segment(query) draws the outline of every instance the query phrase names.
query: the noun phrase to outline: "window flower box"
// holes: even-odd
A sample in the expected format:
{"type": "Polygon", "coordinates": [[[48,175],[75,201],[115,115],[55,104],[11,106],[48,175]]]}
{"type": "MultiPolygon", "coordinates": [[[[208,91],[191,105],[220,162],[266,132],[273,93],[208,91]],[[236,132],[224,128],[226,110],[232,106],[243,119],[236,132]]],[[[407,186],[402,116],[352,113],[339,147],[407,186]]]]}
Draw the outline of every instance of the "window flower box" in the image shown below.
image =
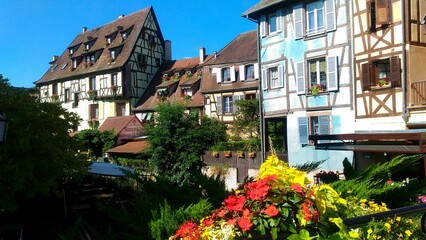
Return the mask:
{"type": "Polygon", "coordinates": [[[310,91],[311,95],[316,96],[321,92],[325,91],[326,90],[326,86],[322,84],[317,84],[315,85],[311,85],[310,90],[309,88],[309,93],[310,91]]]}
{"type": "Polygon", "coordinates": [[[92,89],[93,90],[90,90],[87,92],[89,96],[89,97],[91,100],[95,100],[97,96],[97,91],[92,89]]]}
{"type": "Polygon", "coordinates": [[[240,158],[245,158],[245,153],[242,151],[237,151],[237,157],[240,158]]]}
{"type": "Polygon", "coordinates": [[[220,157],[219,156],[219,152],[217,151],[212,151],[212,156],[216,158],[220,157]]]}
{"type": "Polygon", "coordinates": [[[232,155],[231,151],[225,151],[223,152],[224,156],[224,157],[228,158],[232,157],[232,155]]]}
{"type": "Polygon", "coordinates": [[[254,158],[255,158],[257,153],[255,152],[257,151],[252,151],[249,153],[249,157],[253,159],[254,158]]]}

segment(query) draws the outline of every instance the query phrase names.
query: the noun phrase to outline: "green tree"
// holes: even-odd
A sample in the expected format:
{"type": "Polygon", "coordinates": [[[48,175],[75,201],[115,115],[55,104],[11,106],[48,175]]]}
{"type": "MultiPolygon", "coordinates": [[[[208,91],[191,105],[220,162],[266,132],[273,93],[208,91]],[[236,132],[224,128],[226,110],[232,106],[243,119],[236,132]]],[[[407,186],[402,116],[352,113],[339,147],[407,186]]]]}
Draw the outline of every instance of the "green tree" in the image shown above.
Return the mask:
{"type": "Polygon", "coordinates": [[[150,162],[162,176],[167,176],[168,179],[175,183],[182,185],[195,183],[196,175],[201,173],[201,169],[203,165],[200,157],[206,149],[214,143],[222,133],[226,137],[225,127],[221,127],[217,122],[204,119],[200,122],[197,110],[187,112],[186,104],[163,102],[158,105],[156,110],[158,117],[155,121],[147,126],[146,131],[151,148],[151,154],[150,162]],[[212,131],[222,131],[214,133],[214,137],[212,131]]]}
{"type": "Polygon", "coordinates": [[[19,201],[36,196],[40,194],[47,195],[57,190],[59,181],[67,177],[74,176],[85,168],[84,163],[77,158],[78,143],[69,135],[69,130],[78,124],[79,118],[76,114],[68,112],[57,103],[40,103],[34,95],[36,89],[23,89],[11,87],[7,79],[0,75],[0,109],[4,111],[9,121],[6,141],[0,144],[0,209],[13,210],[17,207],[19,201]]]}
{"type": "Polygon", "coordinates": [[[259,135],[260,120],[259,113],[259,99],[253,99],[249,100],[247,99],[242,99],[235,101],[235,107],[237,107],[236,115],[236,119],[233,125],[233,132],[237,135],[242,135],[240,134],[246,135],[251,138],[259,135]]]}
{"type": "Polygon", "coordinates": [[[115,146],[116,146],[117,137],[115,135],[113,130],[109,131],[101,131],[93,129],[88,129],[80,131],[77,135],[76,133],[76,138],[82,143],[83,147],[89,151],[89,157],[97,158],[98,157],[102,157],[105,152],[115,146]]]}

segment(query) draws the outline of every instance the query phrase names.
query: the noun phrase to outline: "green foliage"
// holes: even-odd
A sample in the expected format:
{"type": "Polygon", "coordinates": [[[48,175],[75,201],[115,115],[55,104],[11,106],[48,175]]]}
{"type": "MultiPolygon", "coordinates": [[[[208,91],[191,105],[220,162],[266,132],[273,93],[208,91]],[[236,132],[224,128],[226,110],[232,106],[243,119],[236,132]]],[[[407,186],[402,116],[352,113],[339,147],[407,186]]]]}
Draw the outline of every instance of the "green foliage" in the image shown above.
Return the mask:
{"type": "Polygon", "coordinates": [[[242,134],[247,135],[250,137],[258,136],[259,134],[260,123],[259,106],[259,99],[246,100],[248,99],[240,99],[234,102],[234,107],[238,108],[235,114],[236,115],[236,119],[233,125],[233,130],[237,136],[242,134]]]}
{"type": "Polygon", "coordinates": [[[98,157],[102,157],[105,152],[115,146],[116,146],[116,142],[117,138],[115,135],[113,130],[109,131],[100,131],[93,129],[86,129],[81,131],[75,136],[89,152],[89,157],[97,158],[98,157]]]}
{"type": "Polygon", "coordinates": [[[303,171],[308,172],[308,173],[319,169],[319,166],[325,162],[327,160],[319,160],[321,161],[317,161],[307,162],[303,164],[292,166],[295,168],[301,171],[303,171]]]}
{"type": "Polygon", "coordinates": [[[203,153],[209,147],[222,138],[222,132],[224,134],[225,128],[216,121],[203,118],[200,123],[197,111],[186,112],[186,104],[163,102],[157,106],[158,117],[155,121],[147,126],[146,131],[151,148],[151,157],[149,161],[156,169],[159,175],[165,176],[173,182],[180,185],[190,184],[195,184],[194,173],[200,173],[203,165],[200,157],[203,153]]]}
{"type": "Polygon", "coordinates": [[[6,142],[0,144],[0,209],[12,210],[16,208],[19,200],[33,197],[39,194],[46,195],[53,193],[57,190],[58,182],[67,177],[77,178],[85,168],[84,162],[80,161],[78,156],[79,144],[69,134],[69,130],[77,126],[80,120],[77,114],[68,112],[56,103],[41,103],[31,95],[35,90],[12,88],[6,79],[0,74],[0,105],[9,120],[6,142]]]}
{"type": "Polygon", "coordinates": [[[423,159],[424,155],[400,155],[390,161],[372,165],[365,170],[357,173],[355,178],[343,181],[337,181],[332,183],[331,186],[337,191],[341,193],[344,198],[348,197],[349,194],[360,199],[362,198],[385,202],[392,208],[404,206],[411,199],[415,199],[426,185],[424,181],[420,182],[416,180],[412,180],[408,183],[398,183],[390,184],[389,179],[395,174],[418,164],[419,160],[423,159]]]}
{"type": "Polygon", "coordinates": [[[343,162],[343,169],[344,175],[347,180],[355,178],[357,173],[356,172],[352,165],[346,157],[343,162]]]}
{"type": "Polygon", "coordinates": [[[164,207],[161,205],[159,211],[156,210],[152,212],[153,218],[149,224],[152,237],[157,240],[167,239],[169,236],[173,235],[183,222],[184,223],[187,219],[198,222],[203,218],[206,212],[210,212],[213,206],[206,200],[202,200],[196,204],[192,204],[186,207],[182,207],[176,210],[172,210],[172,209],[165,200],[164,207]]]}

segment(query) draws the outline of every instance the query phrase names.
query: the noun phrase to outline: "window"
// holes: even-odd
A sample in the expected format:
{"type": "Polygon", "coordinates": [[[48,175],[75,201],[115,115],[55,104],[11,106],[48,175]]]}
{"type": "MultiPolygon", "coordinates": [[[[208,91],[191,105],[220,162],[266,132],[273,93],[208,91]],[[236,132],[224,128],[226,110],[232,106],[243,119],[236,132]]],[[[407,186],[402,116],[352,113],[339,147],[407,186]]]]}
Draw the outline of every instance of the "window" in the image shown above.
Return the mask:
{"type": "Polygon", "coordinates": [[[308,66],[309,82],[309,86],[321,86],[324,90],[326,87],[327,81],[326,76],[326,72],[327,68],[325,60],[325,58],[319,58],[321,59],[317,59],[308,61],[308,66]]]}
{"type": "Polygon", "coordinates": [[[89,114],[90,114],[89,116],[90,120],[94,119],[98,119],[99,117],[99,108],[98,104],[90,104],[89,107],[89,114]]]}
{"type": "Polygon", "coordinates": [[[383,29],[387,27],[391,20],[391,13],[389,0],[372,0],[367,2],[368,30],[373,32],[379,29],[383,29]]]}
{"type": "Polygon", "coordinates": [[[96,77],[90,77],[89,84],[89,90],[96,90],[96,77]]]}
{"type": "Polygon", "coordinates": [[[256,99],[256,94],[246,94],[245,97],[246,100],[252,100],[256,99]]]}
{"type": "Polygon", "coordinates": [[[222,68],[221,71],[222,78],[223,82],[231,81],[230,70],[230,68],[222,68]]]}
{"type": "Polygon", "coordinates": [[[72,61],[72,67],[75,68],[77,67],[77,61],[78,60],[74,59],[72,61]]]}
{"type": "Polygon", "coordinates": [[[301,62],[296,62],[296,74],[297,94],[305,94],[307,90],[314,95],[312,87],[318,88],[322,91],[326,90],[329,91],[338,91],[338,61],[337,56],[329,56],[327,57],[319,58],[307,60],[307,63],[301,62]],[[305,87],[308,86],[308,89],[305,87]]]}
{"type": "Polygon", "coordinates": [[[295,39],[301,39],[306,36],[311,36],[320,33],[336,30],[336,21],[335,0],[320,0],[305,5],[301,4],[295,5],[293,8],[294,34],[295,39]]]}
{"type": "Polygon", "coordinates": [[[118,86],[118,76],[116,72],[115,74],[111,74],[111,86],[118,86]]]}
{"type": "Polygon", "coordinates": [[[183,96],[187,96],[192,97],[193,95],[192,87],[182,87],[182,94],[183,96]]]}
{"type": "Polygon", "coordinates": [[[125,103],[116,103],[116,116],[124,116],[126,115],[125,108],[125,103]]]}
{"type": "Polygon", "coordinates": [[[66,63],[62,65],[61,70],[65,69],[68,63],[66,63]]]}
{"type": "Polygon", "coordinates": [[[284,66],[280,65],[280,66],[271,67],[266,69],[262,69],[262,89],[266,90],[269,89],[274,89],[284,87],[284,66]]]}
{"type": "Polygon", "coordinates": [[[245,79],[253,79],[255,78],[254,69],[254,65],[248,65],[246,66],[245,67],[245,79]]]}
{"type": "Polygon", "coordinates": [[[79,93],[74,93],[74,98],[73,107],[75,107],[73,108],[78,107],[79,101],[79,93]]]}
{"type": "Polygon", "coordinates": [[[390,86],[397,87],[401,86],[401,73],[400,60],[398,56],[393,56],[393,57],[386,59],[377,60],[362,64],[362,87],[363,91],[369,90],[373,87],[383,87],[390,86]]]}
{"type": "Polygon", "coordinates": [[[328,115],[321,115],[321,116],[299,117],[298,119],[299,133],[299,140],[301,145],[305,146],[309,144],[313,144],[308,139],[309,135],[323,135],[330,134],[330,116],[328,115]]]}
{"type": "Polygon", "coordinates": [[[65,102],[69,102],[70,100],[70,89],[65,89],[65,102]]]}
{"type": "Polygon", "coordinates": [[[94,64],[95,62],[95,55],[93,54],[91,55],[87,55],[86,57],[86,61],[87,63],[91,63],[94,64]]]}
{"type": "Polygon", "coordinates": [[[88,43],[86,44],[85,45],[85,50],[89,50],[90,48],[90,44],[88,43]]]}
{"type": "Polygon", "coordinates": [[[277,11],[270,14],[268,16],[264,15],[260,16],[260,33],[261,37],[265,37],[265,36],[277,33],[282,31],[283,22],[284,20],[282,16],[282,11],[283,10],[279,9],[277,11]]]}
{"type": "MultiPolygon", "coordinates": [[[[273,145],[274,149],[278,152],[285,152],[286,146],[287,132],[285,128],[287,124],[286,123],[286,119],[284,118],[269,118],[271,119],[266,119],[265,123],[266,127],[265,129],[266,131],[266,139],[270,139],[273,145]]],[[[267,151],[271,151],[271,147],[268,140],[268,142],[266,145],[267,151]]]]}
{"type": "Polygon", "coordinates": [[[111,44],[112,42],[112,38],[111,37],[107,37],[106,41],[107,39],[107,44],[111,44]]]}
{"type": "Polygon", "coordinates": [[[113,60],[115,60],[116,56],[115,55],[115,50],[111,50],[110,53],[110,58],[113,60]]]}
{"type": "Polygon", "coordinates": [[[58,84],[56,83],[52,85],[52,95],[58,95],[58,84]]]}
{"type": "Polygon", "coordinates": [[[123,40],[126,40],[127,38],[127,33],[126,32],[122,32],[122,34],[121,35],[123,40]]]}
{"type": "Polygon", "coordinates": [[[306,5],[306,9],[307,29],[307,34],[310,34],[322,31],[324,30],[324,11],[323,0],[315,2],[306,5]]]}
{"type": "Polygon", "coordinates": [[[223,110],[225,114],[228,114],[233,112],[233,100],[232,96],[224,96],[223,99],[223,110]]]}

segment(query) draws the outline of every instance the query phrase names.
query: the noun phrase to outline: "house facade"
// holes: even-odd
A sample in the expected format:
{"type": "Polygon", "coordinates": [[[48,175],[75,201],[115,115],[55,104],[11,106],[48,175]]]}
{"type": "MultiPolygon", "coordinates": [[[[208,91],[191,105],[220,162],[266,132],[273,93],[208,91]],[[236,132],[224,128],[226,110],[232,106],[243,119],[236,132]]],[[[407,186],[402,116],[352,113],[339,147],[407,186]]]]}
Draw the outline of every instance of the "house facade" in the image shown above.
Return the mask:
{"type": "Polygon", "coordinates": [[[91,30],[83,29],[60,56],[54,56],[46,73],[36,82],[36,86],[40,91],[40,100],[44,102],[58,102],[68,111],[77,113],[83,120],[75,131],[91,128],[96,128],[100,125],[109,117],[130,115],[131,108],[137,103],[163,62],[171,56],[170,51],[166,51],[170,45],[168,41],[164,40],[152,6],[137,12],[126,16],[122,15],[115,21],[91,30]]]}
{"type": "Polygon", "coordinates": [[[257,50],[257,35],[256,31],[250,31],[239,35],[228,44],[220,51],[216,53],[204,64],[201,91],[204,97],[204,114],[210,117],[218,119],[228,124],[232,124],[235,120],[235,113],[237,109],[233,103],[240,99],[257,99],[259,72],[257,50]]]}
{"type": "Polygon", "coordinates": [[[343,0],[291,1],[287,0],[260,1],[242,15],[258,24],[258,29],[261,82],[260,96],[262,112],[263,148],[264,152],[270,151],[269,139],[271,139],[275,149],[279,152],[287,153],[290,166],[313,161],[326,160],[320,168],[332,170],[342,170],[344,158],[353,159],[353,153],[348,151],[333,151],[315,150],[313,142],[309,141],[308,135],[322,135],[342,133],[350,133],[354,131],[355,104],[353,98],[353,80],[351,18],[351,3],[343,0]]]}
{"type": "Polygon", "coordinates": [[[180,103],[185,103],[189,109],[196,109],[201,117],[203,106],[203,97],[200,91],[201,80],[203,75],[203,64],[211,57],[205,54],[205,48],[200,48],[198,57],[187,58],[178,60],[173,60],[164,62],[158,72],[154,77],[148,88],[136,106],[131,110],[135,114],[144,122],[152,120],[155,114],[155,109],[161,101],[166,101],[180,103]]]}

